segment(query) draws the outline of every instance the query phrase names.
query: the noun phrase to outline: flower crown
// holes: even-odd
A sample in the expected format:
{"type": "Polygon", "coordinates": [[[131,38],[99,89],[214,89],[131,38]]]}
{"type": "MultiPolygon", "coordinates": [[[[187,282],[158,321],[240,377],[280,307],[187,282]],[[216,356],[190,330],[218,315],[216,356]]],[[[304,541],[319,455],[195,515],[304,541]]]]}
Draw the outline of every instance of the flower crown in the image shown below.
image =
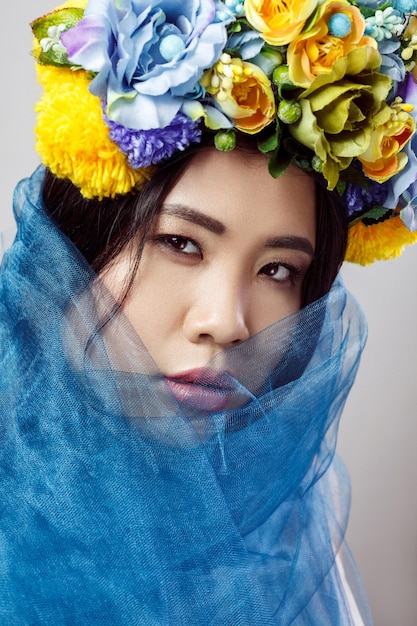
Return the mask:
{"type": "Polygon", "coordinates": [[[215,146],[221,150],[233,150],[238,132],[259,136],[259,149],[268,156],[271,175],[279,176],[292,161],[305,170],[320,172],[330,189],[336,189],[347,206],[351,222],[347,259],[364,264],[399,255],[406,244],[417,242],[417,134],[417,89],[412,74],[417,56],[417,0],[364,0],[358,4],[353,0],[223,0],[72,0],[32,23],[39,80],[45,91],[37,107],[37,148],[43,162],[58,177],[70,179],[86,198],[114,197],[142,187],[162,161],[200,140],[204,126],[215,132],[215,146]]]}

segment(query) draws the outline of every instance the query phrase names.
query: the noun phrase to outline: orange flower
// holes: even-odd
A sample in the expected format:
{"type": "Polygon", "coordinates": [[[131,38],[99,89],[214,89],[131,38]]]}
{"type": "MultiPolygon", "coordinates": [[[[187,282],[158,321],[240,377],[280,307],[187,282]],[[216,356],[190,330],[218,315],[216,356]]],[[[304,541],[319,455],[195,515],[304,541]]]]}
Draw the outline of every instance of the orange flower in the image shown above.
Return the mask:
{"type": "Polygon", "coordinates": [[[317,0],[245,0],[245,6],[246,18],[255,29],[260,32],[267,43],[278,46],[286,45],[292,41],[301,31],[306,21],[314,11],[317,5],[317,0]]]}
{"type": "Polygon", "coordinates": [[[377,122],[382,115],[383,122],[378,124],[372,133],[368,149],[358,157],[362,164],[364,173],[367,177],[380,183],[385,182],[404,168],[408,160],[406,153],[401,151],[415,132],[415,122],[409,112],[411,106],[400,102],[394,102],[390,107],[386,107],[377,117],[377,122]]]}
{"type": "Polygon", "coordinates": [[[319,7],[317,14],[317,18],[313,23],[312,27],[292,41],[288,47],[287,60],[289,67],[289,75],[292,82],[303,87],[308,87],[317,75],[330,72],[335,62],[342,57],[346,56],[350,50],[360,47],[367,46],[377,49],[377,43],[372,37],[364,36],[365,21],[359,9],[345,0],[328,0],[319,7]],[[335,36],[329,29],[329,21],[334,16],[341,16],[350,24],[350,31],[345,37],[335,36]]]}
{"type": "Polygon", "coordinates": [[[270,81],[266,75],[258,66],[237,58],[232,58],[227,54],[223,54],[219,62],[210,70],[205,73],[201,81],[202,86],[213,96],[223,112],[232,119],[237,129],[249,134],[256,134],[274,119],[276,111],[275,100],[270,81]]]}
{"type": "Polygon", "coordinates": [[[405,246],[417,243],[417,232],[411,232],[401,220],[400,216],[395,216],[382,222],[367,226],[363,222],[359,221],[349,228],[349,234],[348,245],[345,257],[346,261],[363,265],[368,265],[379,260],[388,260],[397,257],[401,255],[405,246]]]}

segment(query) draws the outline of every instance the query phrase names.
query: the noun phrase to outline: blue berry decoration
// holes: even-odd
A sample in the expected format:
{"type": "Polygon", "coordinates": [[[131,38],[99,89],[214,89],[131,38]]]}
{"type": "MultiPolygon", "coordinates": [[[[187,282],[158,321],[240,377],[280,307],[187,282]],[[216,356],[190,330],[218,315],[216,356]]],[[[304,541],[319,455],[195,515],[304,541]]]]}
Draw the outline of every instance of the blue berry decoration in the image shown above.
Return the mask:
{"type": "Polygon", "coordinates": [[[348,15],[341,13],[335,13],[329,18],[328,25],[329,33],[334,36],[339,38],[343,38],[347,36],[351,33],[352,27],[351,21],[348,15]]]}

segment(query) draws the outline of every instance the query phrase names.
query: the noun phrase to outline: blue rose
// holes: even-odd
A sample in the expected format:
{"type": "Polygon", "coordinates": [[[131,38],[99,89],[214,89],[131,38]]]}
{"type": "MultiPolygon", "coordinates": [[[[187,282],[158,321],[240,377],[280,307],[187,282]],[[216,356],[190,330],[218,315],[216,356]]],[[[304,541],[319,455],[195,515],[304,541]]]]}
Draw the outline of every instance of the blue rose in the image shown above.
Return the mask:
{"type": "Polygon", "coordinates": [[[400,211],[401,218],[404,223],[411,232],[417,231],[417,183],[413,183],[408,189],[404,195],[404,199],[408,200],[407,205],[400,211]]]}
{"type": "Polygon", "coordinates": [[[235,17],[225,10],[225,4],[217,0],[89,0],[83,19],[75,26],[62,34],[61,39],[71,63],[95,74],[89,90],[105,102],[107,116],[113,121],[135,130],[146,130],[165,127],[172,122],[186,100],[191,97],[204,71],[218,61],[227,41],[226,27],[235,17]]]}

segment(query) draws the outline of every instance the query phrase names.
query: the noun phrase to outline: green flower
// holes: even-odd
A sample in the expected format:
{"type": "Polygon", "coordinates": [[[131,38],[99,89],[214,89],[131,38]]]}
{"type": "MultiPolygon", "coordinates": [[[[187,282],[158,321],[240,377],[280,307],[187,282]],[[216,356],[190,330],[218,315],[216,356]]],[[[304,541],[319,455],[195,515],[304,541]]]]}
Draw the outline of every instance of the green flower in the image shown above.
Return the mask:
{"type": "Polygon", "coordinates": [[[340,171],[347,168],[353,159],[364,153],[369,145],[374,125],[374,118],[384,104],[391,87],[390,77],[379,73],[381,58],[378,51],[369,47],[360,47],[349,52],[347,56],[341,58],[335,62],[330,73],[318,76],[309,87],[298,96],[298,101],[301,107],[302,114],[299,120],[288,127],[291,135],[301,144],[309,148],[322,161],[322,172],[328,184],[328,189],[333,189],[337,184],[340,171]]]}

